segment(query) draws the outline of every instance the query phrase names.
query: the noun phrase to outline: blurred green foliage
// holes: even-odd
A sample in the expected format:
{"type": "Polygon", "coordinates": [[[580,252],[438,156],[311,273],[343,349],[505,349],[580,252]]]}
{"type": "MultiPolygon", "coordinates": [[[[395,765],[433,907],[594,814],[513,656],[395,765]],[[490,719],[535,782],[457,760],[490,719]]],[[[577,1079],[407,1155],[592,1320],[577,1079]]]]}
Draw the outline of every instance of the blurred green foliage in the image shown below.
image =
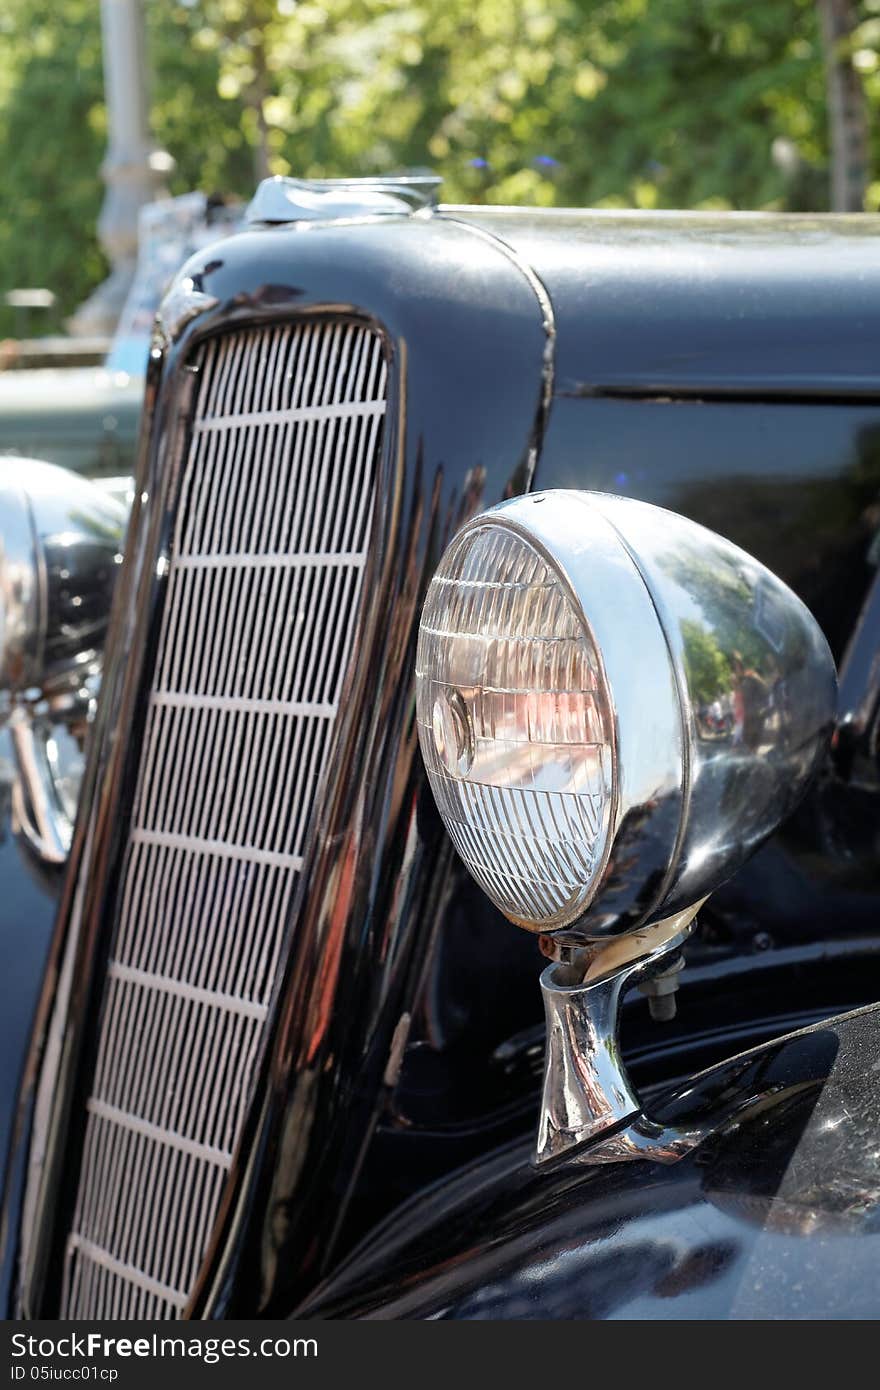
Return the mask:
{"type": "Polygon", "coordinates": [[[715,636],[699,622],[686,618],[681,624],[685,666],[689,688],[698,707],[707,706],[731,688],[730,665],[715,636]]]}
{"type": "MultiPolygon", "coordinates": [[[[446,200],[601,206],[740,208],[827,207],[825,86],[815,0],[256,0],[146,0],[155,137],[178,161],[171,189],[223,190],[248,196],[265,170],[308,176],[359,175],[431,166],[444,176],[446,200]]],[[[59,316],[72,311],[105,272],[94,229],[103,191],[99,171],[106,139],[98,0],[3,0],[0,21],[0,291],[23,285],[49,286],[59,296],[59,316]]],[[[861,0],[851,56],[872,108],[880,104],[880,0],[861,0]]],[[[880,206],[880,180],[868,190],[868,205],[880,206]]],[[[873,151],[880,179],[880,145],[873,151]]]]}

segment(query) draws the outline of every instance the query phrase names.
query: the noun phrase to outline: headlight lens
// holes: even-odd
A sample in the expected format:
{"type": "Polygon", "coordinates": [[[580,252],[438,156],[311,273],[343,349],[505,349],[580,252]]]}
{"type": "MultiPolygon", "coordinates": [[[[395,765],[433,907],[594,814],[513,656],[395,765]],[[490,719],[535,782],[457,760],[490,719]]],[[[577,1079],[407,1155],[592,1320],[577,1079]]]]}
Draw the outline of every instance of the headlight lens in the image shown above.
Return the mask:
{"type": "Polygon", "coordinates": [[[417,714],[421,746],[433,792],[454,845],[477,882],[509,918],[538,932],[566,925],[583,912],[606,854],[613,795],[613,719],[607,685],[593,640],[562,576],[517,532],[488,522],[453,541],[429,587],[421,622],[417,661],[417,714]]]}

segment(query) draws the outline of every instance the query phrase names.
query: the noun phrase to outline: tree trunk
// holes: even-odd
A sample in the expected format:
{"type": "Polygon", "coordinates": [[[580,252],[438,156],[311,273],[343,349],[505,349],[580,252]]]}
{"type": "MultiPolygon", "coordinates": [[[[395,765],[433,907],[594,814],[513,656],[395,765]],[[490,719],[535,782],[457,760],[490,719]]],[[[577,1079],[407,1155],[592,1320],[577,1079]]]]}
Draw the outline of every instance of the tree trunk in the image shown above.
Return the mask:
{"type": "Polygon", "coordinates": [[[863,211],[868,177],[868,123],[865,97],[860,77],[853,67],[846,43],[856,27],[857,21],[853,0],[817,0],[825,58],[831,172],[830,187],[832,211],[863,211]]]}

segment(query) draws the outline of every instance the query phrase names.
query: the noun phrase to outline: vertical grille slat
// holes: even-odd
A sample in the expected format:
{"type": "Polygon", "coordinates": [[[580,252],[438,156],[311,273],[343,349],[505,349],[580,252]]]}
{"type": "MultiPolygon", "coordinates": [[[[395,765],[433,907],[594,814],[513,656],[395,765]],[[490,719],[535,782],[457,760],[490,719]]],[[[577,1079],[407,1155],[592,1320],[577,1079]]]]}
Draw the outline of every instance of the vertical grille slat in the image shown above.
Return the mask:
{"type": "Polygon", "coordinates": [[[326,320],[227,333],[202,345],[194,362],[200,374],[170,551],[167,585],[120,888],[116,930],[106,970],[94,1072],[88,1094],[78,1194],[64,1261],[63,1317],[179,1317],[197,1278],[249,1101],[286,925],[331,744],[356,626],[375,493],[387,388],[384,343],[375,331],[349,322],[326,320]]]}

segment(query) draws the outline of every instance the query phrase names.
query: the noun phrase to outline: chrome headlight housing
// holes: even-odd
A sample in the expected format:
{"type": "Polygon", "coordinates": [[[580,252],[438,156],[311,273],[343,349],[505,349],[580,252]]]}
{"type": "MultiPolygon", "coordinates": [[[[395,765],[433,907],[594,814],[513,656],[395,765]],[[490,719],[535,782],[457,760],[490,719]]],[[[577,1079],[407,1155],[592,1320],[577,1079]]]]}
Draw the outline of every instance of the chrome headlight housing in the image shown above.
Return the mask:
{"type": "Polygon", "coordinates": [[[417,717],[423,756],[440,813],[461,857],[481,887],[511,920],[531,930],[578,942],[635,928],[696,903],[733,872],[794,807],[824,753],[835,713],[836,681],[832,658],[818,625],[800,600],[765,567],[725,540],[684,518],[640,502],[592,493],[559,491],[516,498],[473,519],[451,542],[431,583],[422,614],[417,655],[417,717]]]}
{"type": "Polygon", "coordinates": [[[8,722],[17,773],[13,787],[13,822],[43,860],[63,864],[69,849],[83,766],[83,749],[99,683],[113,589],[119,569],[127,509],[99,486],[55,465],[27,458],[0,458],[0,710],[8,722]]]}
{"type": "Polygon", "coordinates": [[[26,458],[0,458],[0,690],[19,694],[28,690],[45,690],[76,683],[87,667],[98,663],[105,639],[114,584],[118,572],[127,517],[125,507],[96,484],[53,464],[26,458]]]}

